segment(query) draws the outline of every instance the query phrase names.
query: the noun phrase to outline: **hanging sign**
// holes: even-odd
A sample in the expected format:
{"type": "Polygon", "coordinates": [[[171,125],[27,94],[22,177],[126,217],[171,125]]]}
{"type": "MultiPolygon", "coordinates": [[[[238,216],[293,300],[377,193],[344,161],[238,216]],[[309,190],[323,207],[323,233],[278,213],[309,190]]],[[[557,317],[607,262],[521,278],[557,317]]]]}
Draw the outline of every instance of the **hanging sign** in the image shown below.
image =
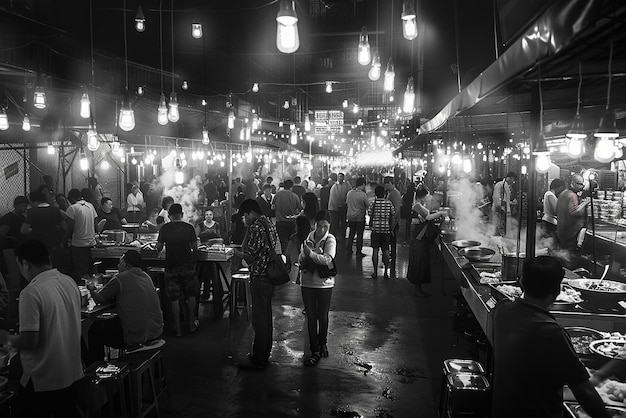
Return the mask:
{"type": "Polygon", "coordinates": [[[331,110],[332,111],[322,110],[315,110],[315,134],[318,135],[333,134],[337,134],[341,133],[344,121],[343,116],[343,111],[331,110]]]}
{"type": "Polygon", "coordinates": [[[19,167],[18,162],[15,162],[4,168],[4,172],[5,178],[7,180],[11,177],[19,173],[19,167]]]}

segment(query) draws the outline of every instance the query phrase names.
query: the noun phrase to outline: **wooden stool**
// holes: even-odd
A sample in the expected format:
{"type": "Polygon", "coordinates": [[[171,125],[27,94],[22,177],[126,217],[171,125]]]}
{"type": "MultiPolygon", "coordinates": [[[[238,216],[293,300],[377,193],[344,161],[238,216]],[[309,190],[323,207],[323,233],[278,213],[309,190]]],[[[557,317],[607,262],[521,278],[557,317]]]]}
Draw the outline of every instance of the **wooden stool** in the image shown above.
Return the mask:
{"type": "Polygon", "coordinates": [[[159,397],[168,393],[163,367],[163,362],[160,348],[158,349],[133,353],[123,357],[123,361],[128,363],[130,367],[131,384],[132,418],[141,418],[147,416],[152,410],[156,411],[157,417],[161,417],[158,402],[159,397]],[[144,383],[147,384],[148,393],[147,399],[144,399],[144,383]]]}
{"type": "Polygon", "coordinates": [[[119,406],[120,412],[122,417],[127,417],[127,411],[131,408],[127,403],[126,394],[130,387],[130,373],[128,364],[120,361],[109,361],[111,362],[98,361],[89,366],[84,372],[89,392],[86,399],[89,404],[85,405],[85,409],[84,413],[87,418],[92,416],[92,412],[98,409],[98,413],[94,416],[100,416],[100,409],[106,404],[110,405],[113,398],[118,394],[120,399],[119,406]],[[111,365],[115,366],[120,370],[113,372],[109,372],[106,368],[111,365]]]}
{"type": "Polygon", "coordinates": [[[230,318],[234,317],[238,309],[245,309],[246,320],[249,320],[251,316],[251,300],[250,278],[249,274],[233,274],[231,277],[232,282],[231,283],[230,306],[231,313],[230,318]],[[237,299],[243,299],[240,301],[237,299]]]}

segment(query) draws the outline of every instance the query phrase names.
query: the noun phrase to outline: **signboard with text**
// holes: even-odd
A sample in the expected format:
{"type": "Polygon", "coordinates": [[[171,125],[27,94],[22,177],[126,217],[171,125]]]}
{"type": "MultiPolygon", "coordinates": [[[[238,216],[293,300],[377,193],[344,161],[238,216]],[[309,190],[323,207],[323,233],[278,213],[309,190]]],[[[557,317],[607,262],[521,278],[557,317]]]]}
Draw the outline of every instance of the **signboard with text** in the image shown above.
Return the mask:
{"type": "Polygon", "coordinates": [[[341,134],[344,121],[343,115],[343,111],[333,110],[316,110],[315,113],[315,121],[314,128],[315,135],[336,134],[341,134]]]}

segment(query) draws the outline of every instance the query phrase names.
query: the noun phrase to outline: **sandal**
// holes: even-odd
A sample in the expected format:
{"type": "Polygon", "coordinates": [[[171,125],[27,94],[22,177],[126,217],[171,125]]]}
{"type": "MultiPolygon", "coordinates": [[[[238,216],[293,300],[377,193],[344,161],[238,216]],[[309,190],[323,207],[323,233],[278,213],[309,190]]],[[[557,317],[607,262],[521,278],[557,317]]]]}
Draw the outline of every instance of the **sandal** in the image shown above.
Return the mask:
{"type": "Polygon", "coordinates": [[[190,332],[192,333],[196,331],[198,329],[199,325],[199,321],[197,318],[193,323],[191,327],[190,328],[190,332]]]}
{"type": "Polygon", "coordinates": [[[328,349],[326,344],[322,344],[320,350],[320,356],[326,358],[330,355],[329,354],[328,349]]]}
{"type": "Polygon", "coordinates": [[[310,357],[304,362],[305,366],[313,366],[317,364],[321,357],[319,352],[314,352],[311,357],[310,357]]]}

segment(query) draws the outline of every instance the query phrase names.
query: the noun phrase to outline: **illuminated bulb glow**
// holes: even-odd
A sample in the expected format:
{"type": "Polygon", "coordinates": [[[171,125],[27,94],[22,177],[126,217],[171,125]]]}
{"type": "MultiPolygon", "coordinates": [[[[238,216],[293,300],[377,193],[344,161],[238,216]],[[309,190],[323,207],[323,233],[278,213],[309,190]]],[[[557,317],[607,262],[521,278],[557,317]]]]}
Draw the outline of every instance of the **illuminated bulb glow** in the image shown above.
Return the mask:
{"type": "Polygon", "coordinates": [[[598,162],[605,163],[611,162],[615,157],[615,142],[612,138],[604,136],[598,139],[596,145],[594,153],[594,157],[598,162]]]}
{"type": "Polygon", "coordinates": [[[405,39],[410,40],[415,39],[418,35],[416,20],[416,15],[413,6],[412,1],[406,0],[403,4],[403,11],[401,17],[403,24],[403,35],[405,39]]]}
{"type": "Polygon", "coordinates": [[[386,70],[384,76],[384,91],[388,92],[392,92],[394,90],[395,76],[395,72],[393,62],[391,58],[390,58],[388,62],[386,70]]]}
{"type": "Polygon", "coordinates": [[[44,89],[39,86],[38,85],[35,89],[34,95],[33,106],[39,109],[45,109],[47,105],[46,100],[46,95],[44,89]]]}
{"type": "Polygon", "coordinates": [[[290,0],[282,0],[281,3],[279,12],[276,18],[277,24],[276,46],[279,51],[283,53],[292,53],[298,50],[299,46],[299,36],[297,23],[298,19],[295,10],[295,2],[290,0]]]}
{"type": "Polygon", "coordinates": [[[577,137],[570,139],[567,146],[567,155],[571,158],[577,158],[581,156],[583,154],[584,150],[584,143],[582,139],[577,137]]]}
{"type": "Polygon", "coordinates": [[[198,23],[199,22],[196,22],[192,23],[192,37],[196,39],[198,39],[202,38],[203,35],[202,24],[198,23]]]}
{"type": "Polygon", "coordinates": [[[548,172],[548,171],[550,167],[550,159],[549,155],[545,154],[541,154],[536,156],[536,165],[535,167],[537,172],[542,174],[548,172]]]}
{"type": "Polygon", "coordinates": [[[30,131],[31,127],[30,123],[29,118],[25,115],[23,119],[22,128],[25,131],[30,131]]]}
{"type": "Polygon", "coordinates": [[[332,93],[333,89],[332,88],[332,82],[330,81],[326,81],[326,85],[325,89],[326,93],[332,93]]]}
{"type": "Polygon", "coordinates": [[[130,131],[134,129],[135,125],[135,121],[134,112],[130,106],[126,109],[123,105],[120,110],[119,121],[119,128],[125,131],[130,131]]]}
{"type": "Polygon", "coordinates": [[[404,95],[403,111],[406,113],[412,113],[413,111],[415,100],[414,84],[413,77],[409,77],[404,95]]]}
{"type": "Polygon", "coordinates": [[[342,106],[344,109],[348,107],[348,100],[343,100],[342,105],[342,106]]]}
{"type": "Polygon", "coordinates": [[[110,165],[108,161],[104,160],[100,165],[100,168],[104,170],[108,170],[110,167],[110,165]]]}
{"type": "Polygon", "coordinates": [[[311,130],[311,126],[310,117],[307,113],[307,115],[305,115],[305,120],[304,124],[305,132],[310,132],[311,130]]]}
{"type": "Polygon", "coordinates": [[[363,25],[360,35],[359,39],[357,60],[359,64],[364,66],[369,64],[371,61],[371,53],[369,41],[368,42],[367,28],[363,25]]]}
{"type": "Polygon", "coordinates": [[[463,162],[463,169],[464,173],[468,174],[469,173],[472,171],[472,164],[470,159],[464,159],[463,162]]]}
{"type": "Polygon", "coordinates": [[[259,84],[256,82],[254,82],[252,88],[252,92],[257,93],[259,90],[259,84]]]}
{"type": "Polygon", "coordinates": [[[354,114],[358,114],[359,112],[359,108],[358,104],[355,103],[353,106],[352,111],[354,114]]]}
{"type": "Polygon", "coordinates": [[[207,128],[205,127],[203,127],[202,132],[202,142],[204,145],[208,145],[210,142],[209,133],[207,128]]]}
{"type": "Polygon", "coordinates": [[[233,111],[231,110],[228,115],[228,129],[234,129],[235,121],[235,116],[233,111]]]}
{"type": "Polygon", "coordinates": [[[98,138],[98,135],[96,130],[95,125],[91,125],[88,131],[87,132],[87,146],[88,150],[94,152],[99,148],[100,142],[98,138]]]}
{"type": "Polygon", "coordinates": [[[87,119],[90,118],[91,114],[90,109],[90,100],[88,95],[85,91],[82,96],[80,102],[80,114],[81,118],[87,119]]]}
{"type": "Polygon", "coordinates": [[[373,53],[372,64],[372,65],[368,73],[368,78],[372,81],[376,81],[380,79],[381,73],[381,63],[379,54],[376,48],[373,53]]]}
{"type": "Polygon", "coordinates": [[[168,122],[168,111],[165,97],[163,93],[162,92],[161,96],[158,109],[158,113],[157,120],[160,125],[166,125],[168,122]]]}
{"type": "Polygon", "coordinates": [[[145,30],[145,17],[142,10],[141,6],[139,6],[138,9],[135,20],[135,29],[139,32],[144,32],[145,30]]]}
{"type": "Polygon", "coordinates": [[[172,92],[170,96],[169,110],[167,116],[169,121],[174,123],[178,121],[180,117],[179,110],[176,93],[172,92]]]}
{"type": "Polygon", "coordinates": [[[182,170],[177,170],[175,173],[175,183],[180,185],[184,183],[184,174],[182,170]]]}
{"type": "Polygon", "coordinates": [[[0,130],[8,130],[9,128],[8,116],[7,115],[4,109],[1,109],[0,112],[0,130]]]}
{"type": "Polygon", "coordinates": [[[47,152],[49,155],[53,155],[55,153],[55,149],[53,145],[51,144],[50,143],[47,147],[47,152]]]}
{"type": "Polygon", "coordinates": [[[183,88],[181,89],[188,90],[189,86],[188,81],[186,80],[184,80],[181,87],[183,88]]]}

